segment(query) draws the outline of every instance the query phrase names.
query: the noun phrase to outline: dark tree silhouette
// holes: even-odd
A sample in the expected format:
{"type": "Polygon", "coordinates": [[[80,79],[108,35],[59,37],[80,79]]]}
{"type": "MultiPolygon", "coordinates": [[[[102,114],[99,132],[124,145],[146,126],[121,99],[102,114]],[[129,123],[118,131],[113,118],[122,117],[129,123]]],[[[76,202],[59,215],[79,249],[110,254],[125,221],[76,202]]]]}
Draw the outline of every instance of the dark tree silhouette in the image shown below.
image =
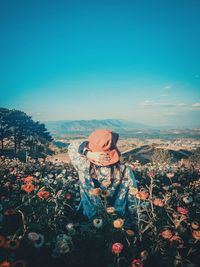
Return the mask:
{"type": "Polygon", "coordinates": [[[9,128],[8,119],[9,109],[4,108],[0,108],[0,134],[1,148],[3,151],[4,147],[4,140],[9,137],[10,137],[11,132],[9,128]]]}
{"type": "Polygon", "coordinates": [[[51,141],[53,140],[50,134],[43,123],[33,121],[31,117],[24,112],[17,110],[11,110],[0,108],[0,137],[2,150],[4,147],[4,142],[5,138],[9,138],[13,142],[14,146],[14,151],[15,155],[20,151],[22,147],[29,147],[30,151],[34,149],[37,150],[37,147],[43,147],[48,146],[51,141]]]}

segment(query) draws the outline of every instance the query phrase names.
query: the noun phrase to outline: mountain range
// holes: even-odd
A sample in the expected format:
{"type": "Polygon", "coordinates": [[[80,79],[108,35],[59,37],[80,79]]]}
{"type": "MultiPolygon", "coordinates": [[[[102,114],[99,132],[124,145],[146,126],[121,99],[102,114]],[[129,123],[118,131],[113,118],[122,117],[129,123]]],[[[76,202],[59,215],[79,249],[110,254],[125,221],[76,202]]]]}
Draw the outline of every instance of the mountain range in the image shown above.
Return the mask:
{"type": "Polygon", "coordinates": [[[175,129],[171,127],[167,126],[163,127],[151,127],[147,125],[140,123],[130,121],[121,119],[105,119],[103,120],[74,120],[46,121],[45,124],[47,128],[54,137],[57,137],[63,135],[71,135],[78,136],[76,135],[86,136],[94,130],[98,128],[108,129],[119,133],[121,137],[126,137],[147,138],[182,138],[186,137],[195,138],[200,138],[200,128],[191,129],[187,128],[175,129]]]}
{"type": "Polygon", "coordinates": [[[137,129],[142,129],[147,128],[147,126],[143,124],[132,122],[127,120],[111,119],[105,119],[103,120],[76,120],[56,121],[51,121],[45,122],[45,124],[49,131],[53,133],[57,133],[62,134],[74,132],[89,132],[94,130],[98,128],[102,128],[120,132],[129,131],[137,129]]]}

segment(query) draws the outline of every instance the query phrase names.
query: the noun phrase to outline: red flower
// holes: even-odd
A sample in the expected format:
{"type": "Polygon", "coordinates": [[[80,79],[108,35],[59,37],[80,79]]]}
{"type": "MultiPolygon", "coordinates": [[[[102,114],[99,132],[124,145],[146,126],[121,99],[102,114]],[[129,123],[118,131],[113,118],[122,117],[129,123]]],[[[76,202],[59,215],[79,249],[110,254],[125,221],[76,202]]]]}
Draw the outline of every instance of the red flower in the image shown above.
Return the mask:
{"type": "Polygon", "coordinates": [[[34,177],[32,176],[28,176],[25,178],[23,178],[23,180],[25,183],[29,183],[33,181],[34,177]]]}
{"type": "Polygon", "coordinates": [[[35,188],[33,184],[29,183],[23,185],[22,184],[21,189],[28,193],[32,192],[35,188]]]}
{"type": "Polygon", "coordinates": [[[172,233],[171,230],[168,229],[164,230],[161,234],[161,236],[165,239],[170,239],[172,237],[172,233]]]}
{"type": "Polygon", "coordinates": [[[42,199],[47,199],[49,197],[50,193],[44,190],[43,191],[39,191],[37,194],[38,197],[42,199]]]}
{"type": "Polygon", "coordinates": [[[177,211],[183,215],[187,215],[189,211],[188,210],[187,208],[179,207],[177,207],[177,211]]]}
{"type": "Polygon", "coordinates": [[[124,244],[118,243],[114,243],[112,246],[112,252],[116,254],[122,253],[120,252],[122,251],[124,246],[122,245],[124,244]]]}
{"type": "Polygon", "coordinates": [[[143,267],[143,263],[141,259],[134,259],[131,264],[131,267],[143,267]]]}
{"type": "Polygon", "coordinates": [[[8,261],[4,261],[0,263],[0,267],[10,267],[11,265],[12,264],[8,261]]]}

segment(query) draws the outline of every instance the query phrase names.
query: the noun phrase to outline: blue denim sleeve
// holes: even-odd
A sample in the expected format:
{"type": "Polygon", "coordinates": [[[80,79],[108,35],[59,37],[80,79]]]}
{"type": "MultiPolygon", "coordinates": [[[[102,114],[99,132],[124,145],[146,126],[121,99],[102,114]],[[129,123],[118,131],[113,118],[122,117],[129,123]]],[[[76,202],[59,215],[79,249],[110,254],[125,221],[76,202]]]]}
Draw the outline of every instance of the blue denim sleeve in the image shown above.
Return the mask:
{"type": "Polygon", "coordinates": [[[85,149],[87,147],[88,143],[88,141],[84,141],[83,144],[82,142],[78,149],[78,153],[82,155],[84,155],[85,149]]]}

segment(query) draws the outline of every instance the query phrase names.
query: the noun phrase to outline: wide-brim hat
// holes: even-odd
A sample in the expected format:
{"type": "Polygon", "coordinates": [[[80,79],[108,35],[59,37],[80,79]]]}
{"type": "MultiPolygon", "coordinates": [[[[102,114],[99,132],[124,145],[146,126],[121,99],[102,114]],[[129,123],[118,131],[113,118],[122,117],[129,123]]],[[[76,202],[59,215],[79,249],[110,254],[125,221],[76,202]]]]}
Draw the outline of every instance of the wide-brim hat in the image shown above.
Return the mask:
{"type": "Polygon", "coordinates": [[[89,159],[92,163],[97,164],[95,165],[106,166],[111,165],[117,163],[120,159],[121,154],[116,145],[119,137],[118,133],[116,133],[112,131],[104,129],[97,129],[91,133],[88,138],[88,147],[89,151],[96,152],[104,152],[110,157],[110,161],[102,162],[98,162],[94,161],[91,159],[89,159]]]}

